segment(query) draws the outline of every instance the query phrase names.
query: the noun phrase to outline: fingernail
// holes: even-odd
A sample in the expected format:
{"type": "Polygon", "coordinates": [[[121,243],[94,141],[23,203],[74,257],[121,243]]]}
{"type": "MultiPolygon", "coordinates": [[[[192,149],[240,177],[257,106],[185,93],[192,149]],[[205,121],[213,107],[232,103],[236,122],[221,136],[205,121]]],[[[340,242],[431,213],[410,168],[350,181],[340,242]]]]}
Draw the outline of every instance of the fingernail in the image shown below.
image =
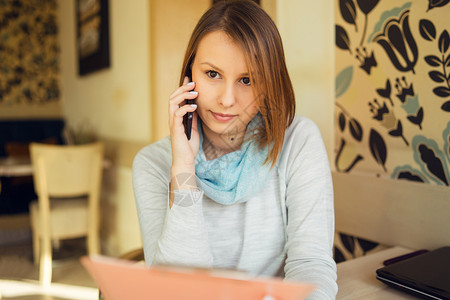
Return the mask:
{"type": "Polygon", "coordinates": [[[185,85],[194,85],[196,83],[194,82],[190,82],[185,85]]]}
{"type": "Polygon", "coordinates": [[[197,104],[190,104],[191,107],[197,107],[197,104]]]}
{"type": "Polygon", "coordinates": [[[198,92],[196,91],[189,91],[189,93],[194,94],[196,94],[197,96],[198,92]]]}

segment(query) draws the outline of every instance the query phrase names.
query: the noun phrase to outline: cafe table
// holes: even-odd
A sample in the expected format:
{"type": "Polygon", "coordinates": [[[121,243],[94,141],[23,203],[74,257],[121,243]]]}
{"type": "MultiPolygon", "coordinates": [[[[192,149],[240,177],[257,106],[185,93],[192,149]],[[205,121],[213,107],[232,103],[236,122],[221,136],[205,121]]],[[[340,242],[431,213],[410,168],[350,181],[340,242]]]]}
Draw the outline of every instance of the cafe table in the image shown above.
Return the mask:
{"type": "Polygon", "coordinates": [[[338,284],[338,293],[336,299],[343,300],[349,300],[360,299],[369,300],[380,299],[387,300],[418,299],[411,295],[393,288],[376,279],[376,269],[383,267],[383,261],[389,259],[412,252],[413,250],[406,248],[396,246],[394,247],[343,262],[337,264],[338,284]]]}

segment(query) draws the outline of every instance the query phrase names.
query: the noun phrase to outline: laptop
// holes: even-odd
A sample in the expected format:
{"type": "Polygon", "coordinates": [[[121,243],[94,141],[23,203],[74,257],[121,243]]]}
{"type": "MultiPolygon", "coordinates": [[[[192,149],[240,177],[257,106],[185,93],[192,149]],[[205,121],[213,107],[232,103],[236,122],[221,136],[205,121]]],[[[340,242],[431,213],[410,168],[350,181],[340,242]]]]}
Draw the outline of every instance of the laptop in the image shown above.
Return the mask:
{"type": "Polygon", "coordinates": [[[236,300],[271,300],[286,299],[299,300],[304,299],[314,288],[311,284],[284,281],[280,278],[251,278],[241,272],[226,270],[215,270],[167,266],[157,266],[147,267],[143,264],[99,255],[95,256],[83,256],[80,260],[98,285],[99,289],[106,300],[118,300],[129,299],[138,300],[159,299],[170,300],[174,299],[195,300],[231,299],[236,300]]]}
{"type": "Polygon", "coordinates": [[[450,299],[450,247],[443,247],[393,264],[392,264],[376,270],[376,278],[388,285],[404,291],[424,299],[450,299]]]}

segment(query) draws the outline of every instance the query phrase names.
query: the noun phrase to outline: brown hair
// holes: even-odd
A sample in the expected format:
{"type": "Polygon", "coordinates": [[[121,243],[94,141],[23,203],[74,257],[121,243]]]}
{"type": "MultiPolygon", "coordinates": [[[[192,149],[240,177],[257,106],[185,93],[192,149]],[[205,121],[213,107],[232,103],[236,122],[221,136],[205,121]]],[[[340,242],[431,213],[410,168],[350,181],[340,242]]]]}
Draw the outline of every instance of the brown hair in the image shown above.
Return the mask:
{"type": "Polygon", "coordinates": [[[201,17],[192,34],[185,54],[180,81],[181,85],[185,76],[192,77],[191,68],[200,41],[207,34],[214,31],[223,31],[242,47],[245,54],[254,93],[257,97],[259,109],[264,121],[254,137],[261,148],[268,145],[269,153],[265,163],[270,162],[274,166],[283,146],[285,130],[292,123],[295,113],[295,97],[285,62],[284,52],[280,35],[273,21],[261,7],[250,0],[222,0],[215,4],[201,17]]]}

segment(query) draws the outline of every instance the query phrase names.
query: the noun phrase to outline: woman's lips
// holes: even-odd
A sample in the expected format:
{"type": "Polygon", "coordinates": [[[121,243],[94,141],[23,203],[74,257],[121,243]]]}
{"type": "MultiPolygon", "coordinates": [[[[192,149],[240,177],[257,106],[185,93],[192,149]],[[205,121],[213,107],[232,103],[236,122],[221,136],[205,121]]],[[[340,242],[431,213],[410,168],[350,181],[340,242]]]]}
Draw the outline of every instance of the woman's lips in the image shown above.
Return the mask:
{"type": "Polygon", "coordinates": [[[221,122],[227,122],[231,120],[237,116],[235,115],[224,114],[216,113],[211,111],[211,112],[215,119],[221,122]]]}

